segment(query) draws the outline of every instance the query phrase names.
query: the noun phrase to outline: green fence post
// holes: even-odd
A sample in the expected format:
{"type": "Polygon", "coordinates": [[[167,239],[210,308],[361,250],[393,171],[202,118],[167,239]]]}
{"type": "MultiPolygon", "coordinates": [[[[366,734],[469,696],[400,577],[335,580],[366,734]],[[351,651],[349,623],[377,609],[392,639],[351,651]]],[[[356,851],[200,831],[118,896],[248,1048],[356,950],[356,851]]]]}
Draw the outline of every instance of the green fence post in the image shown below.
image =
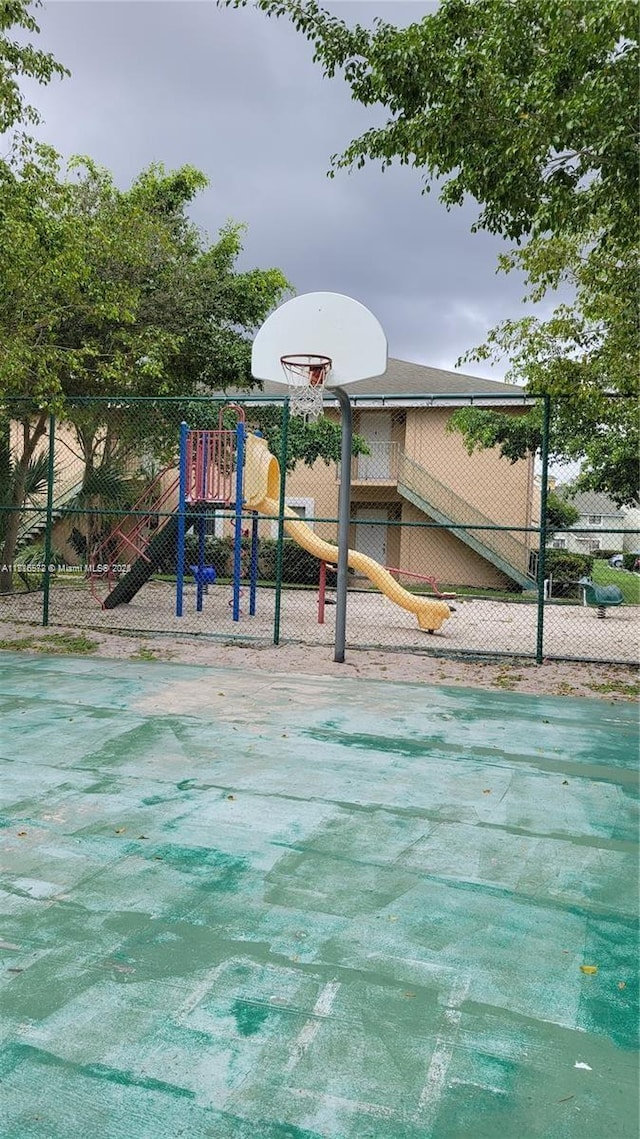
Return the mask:
{"type": "Polygon", "coordinates": [[[277,545],[276,552],[276,578],[273,645],[278,645],[280,641],[281,600],[282,588],[283,560],[284,540],[284,514],[286,491],[286,481],[289,419],[290,415],[289,398],[283,403],[281,429],[279,511],[277,545]]]}
{"type": "Polygon", "coordinates": [[[544,397],[543,426],[541,452],[541,462],[542,466],[541,477],[540,523],[539,536],[538,583],[537,640],[536,649],[536,663],[541,664],[544,658],[544,620],[547,526],[548,486],[549,435],[550,421],[550,398],[547,393],[544,397]]]}
{"type": "Polygon", "coordinates": [[[49,622],[49,603],[51,571],[50,566],[52,555],[53,503],[54,483],[55,443],[55,415],[49,415],[49,442],[47,480],[46,525],[45,529],[44,550],[43,607],[42,618],[42,624],[45,628],[49,622]]]}

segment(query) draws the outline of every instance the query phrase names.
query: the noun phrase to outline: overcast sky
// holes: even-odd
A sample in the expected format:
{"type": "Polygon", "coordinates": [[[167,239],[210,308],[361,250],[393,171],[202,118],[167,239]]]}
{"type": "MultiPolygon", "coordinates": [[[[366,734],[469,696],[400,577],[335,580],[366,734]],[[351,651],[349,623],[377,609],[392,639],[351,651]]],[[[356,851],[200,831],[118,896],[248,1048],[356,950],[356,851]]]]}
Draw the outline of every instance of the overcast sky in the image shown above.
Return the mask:
{"type": "MultiPolygon", "coordinates": [[[[214,0],[159,2],[155,0],[48,0],[37,15],[41,28],[40,45],[71,69],[71,78],[31,93],[46,121],[40,135],[67,155],[87,154],[113,171],[118,183],[125,186],[145,165],[158,160],[171,168],[187,162],[206,172],[211,186],[197,201],[192,215],[213,236],[228,217],[248,224],[242,268],[279,266],[298,292],[328,290],[350,294],[372,309],[387,333],[391,356],[453,369],[459,356],[480,341],[497,321],[522,314],[520,279],[495,275],[496,259],[502,243],[487,235],[469,233],[477,211],[472,203],[449,214],[437,201],[437,194],[423,195],[420,172],[398,167],[383,172],[373,166],[327,179],[330,158],[376,120],[376,112],[353,103],[342,79],[324,80],[308,43],[287,21],[270,19],[256,9],[219,9],[214,0]]],[[[349,21],[369,22],[378,15],[395,23],[410,23],[434,8],[421,0],[345,0],[324,5],[349,21]]],[[[468,364],[463,370],[499,379],[505,369],[468,364]]]]}

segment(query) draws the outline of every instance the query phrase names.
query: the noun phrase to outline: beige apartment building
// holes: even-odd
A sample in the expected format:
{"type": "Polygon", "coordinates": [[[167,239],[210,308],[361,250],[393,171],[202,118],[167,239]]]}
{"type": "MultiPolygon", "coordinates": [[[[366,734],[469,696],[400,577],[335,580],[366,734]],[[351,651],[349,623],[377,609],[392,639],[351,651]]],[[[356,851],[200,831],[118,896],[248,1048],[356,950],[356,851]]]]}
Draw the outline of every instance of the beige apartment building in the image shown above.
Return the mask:
{"type": "MultiPolygon", "coordinates": [[[[352,546],[386,566],[409,575],[435,576],[441,583],[491,588],[534,587],[537,535],[521,531],[492,531],[491,526],[526,528],[539,524],[539,492],[534,485],[534,457],[510,464],[494,449],[468,454],[460,434],[447,429],[455,408],[472,405],[518,414],[526,401],[514,400],[514,386],[390,358],[385,376],[352,384],[349,391],[354,409],[354,430],[366,440],[369,452],[352,459],[352,546]]],[[[287,477],[286,500],[325,540],[335,541],[336,533],[335,519],[338,507],[339,469],[318,460],[311,469],[300,463],[287,477]]],[[[265,382],[265,395],[282,395],[282,389],[265,382]]],[[[325,398],[325,414],[338,417],[329,398],[325,398]]]]}

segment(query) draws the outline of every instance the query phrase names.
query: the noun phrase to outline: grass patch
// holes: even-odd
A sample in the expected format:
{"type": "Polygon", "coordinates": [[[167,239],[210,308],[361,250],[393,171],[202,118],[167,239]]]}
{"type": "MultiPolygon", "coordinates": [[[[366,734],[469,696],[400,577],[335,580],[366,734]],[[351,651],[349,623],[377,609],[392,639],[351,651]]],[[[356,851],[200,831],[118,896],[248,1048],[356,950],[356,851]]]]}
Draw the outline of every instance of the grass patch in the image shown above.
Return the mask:
{"type": "Polygon", "coordinates": [[[611,694],[618,694],[628,698],[637,698],[640,694],[640,682],[629,682],[610,680],[610,681],[599,683],[588,683],[587,686],[590,690],[604,695],[611,694]]]}
{"type": "Polygon", "coordinates": [[[577,694],[577,689],[567,682],[562,681],[564,682],[560,682],[555,690],[555,694],[561,696],[569,696],[577,694]]]}
{"type": "Polygon", "coordinates": [[[592,579],[595,585],[615,585],[620,589],[623,595],[625,604],[634,605],[640,604],[640,576],[623,570],[617,570],[609,566],[607,561],[600,559],[596,559],[593,566],[592,579]]]}
{"type": "Polygon", "coordinates": [[[136,652],[130,655],[129,660],[148,661],[169,660],[175,655],[167,650],[162,651],[157,651],[147,645],[140,644],[136,652]]]}
{"type": "Polygon", "coordinates": [[[505,690],[514,690],[517,683],[524,679],[524,674],[512,672],[510,666],[506,665],[500,668],[497,677],[491,682],[492,686],[505,690]]]}
{"type": "Polygon", "coordinates": [[[19,639],[0,639],[0,650],[11,651],[18,651],[26,648],[29,649],[33,647],[33,638],[21,638],[19,639]]]}
{"type": "Polygon", "coordinates": [[[158,654],[147,646],[141,645],[135,653],[131,654],[130,659],[133,660],[137,660],[154,661],[159,659],[159,654],[158,654]]]}
{"type": "Polygon", "coordinates": [[[46,652],[56,654],[88,655],[96,651],[98,647],[98,642],[92,640],[84,635],[60,634],[55,633],[10,640],[0,640],[0,649],[11,651],[27,650],[37,652],[46,652]]]}

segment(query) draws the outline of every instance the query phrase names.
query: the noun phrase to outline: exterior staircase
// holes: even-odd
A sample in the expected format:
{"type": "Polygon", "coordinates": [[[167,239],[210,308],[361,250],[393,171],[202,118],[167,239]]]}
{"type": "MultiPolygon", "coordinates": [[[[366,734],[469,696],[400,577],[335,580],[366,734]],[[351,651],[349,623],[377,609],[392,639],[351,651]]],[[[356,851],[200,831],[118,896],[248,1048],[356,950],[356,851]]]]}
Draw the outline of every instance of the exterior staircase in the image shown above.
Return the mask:
{"type": "MultiPolygon", "coordinates": [[[[46,504],[35,509],[31,508],[26,511],[26,515],[19,528],[16,550],[24,549],[24,547],[38,541],[45,533],[47,522],[47,511],[46,504]]],[[[61,517],[63,510],[74,497],[78,494],[82,487],[82,479],[76,483],[63,489],[56,498],[52,505],[52,519],[54,523],[61,517]]]]}
{"type": "Polygon", "coordinates": [[[526,543],[508,531],[495,528],[498,524],[478,511],[466,500],[437,479],[421,465],[401,451],[398,460],[397,488],[400,495],[438,523],[449,528],[462,526],[451,531],[460,540],[524,589],[533,589],[536,582],[536,556],[526,543]]]}

